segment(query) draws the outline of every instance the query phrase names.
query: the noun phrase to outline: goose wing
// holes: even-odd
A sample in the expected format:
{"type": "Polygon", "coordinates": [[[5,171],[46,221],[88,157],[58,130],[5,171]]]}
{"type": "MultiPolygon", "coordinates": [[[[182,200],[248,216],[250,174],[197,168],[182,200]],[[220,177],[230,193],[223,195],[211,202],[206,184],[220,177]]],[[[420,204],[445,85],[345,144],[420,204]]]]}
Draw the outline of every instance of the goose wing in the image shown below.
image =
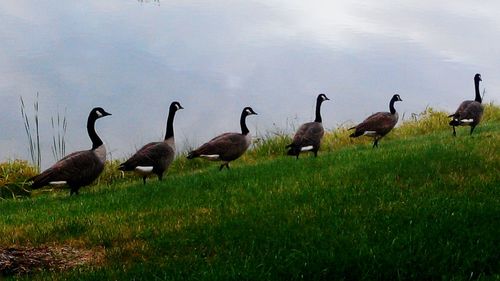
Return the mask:
{"type": "Polygon", "coordinates": [[[80,151],[72,153],[61,159],[52,166],[40,174],[30,179],[33,181],[32,188],[38,188],[50,184],[50,182],[63,181],[67,182],[70,185],[74,184],[81,185],[89,184],[97,178],[104,168],[104,165],[92,150],[88,150],[84,151],[80,151]]]}
{"type": "Polygon", "coordinates": [[[163,170],[172,162],[175,154],[174,150],[165,142],[153,142],[147,144],[140,149],[132,156],[125,162],[120,165],[120,168],[124,170],[132,170],[139,166],[152,166],[156,168],[163,170]]]}
{"type": "Polygon", "coordinates": [[[294,136],[292,143],[293,146],[300,146],[300,147],[312,145],[318,145],[320,142],[324,134],[324,129],[321,123],[317,122],[309,122],[301,125],[294,136]]]}
{"type": "Polygon", "coordinates": [[[468,119],[474,119],[475,121],[481,118],[483,111],[483,109],[482,104],[476,101],[464,101],[459,107],[453,116],[454,118],[459,120],[468,119]]]}
{"type": "Polygon", "coordinates": [[[384,135],[390,131],[397,123],[397,117],[389,112],[378,112],[373,114],[368,117],[362,122],[355,127],[357,133],[362,134],[367,131],[374,131],[380,134],[384,135]]]}
{"type": "Polygon", "coordinates": [[[238,133],[225,133],[214,138],[204,144],[193,152],[197,155],[219,155],[221,159],[235,159],[242,155],[246,150],[249,147],[250,143],[245,135],[238,133]]]}
{"type": "Polygon", "coordinates": [[[462,116],[470,104],[474,102],[471,100],[466,100],[461,103],[454,114],[453,114],[448,117],[452,117],[455,119],[461,119],[460,117],[462,116]]]}

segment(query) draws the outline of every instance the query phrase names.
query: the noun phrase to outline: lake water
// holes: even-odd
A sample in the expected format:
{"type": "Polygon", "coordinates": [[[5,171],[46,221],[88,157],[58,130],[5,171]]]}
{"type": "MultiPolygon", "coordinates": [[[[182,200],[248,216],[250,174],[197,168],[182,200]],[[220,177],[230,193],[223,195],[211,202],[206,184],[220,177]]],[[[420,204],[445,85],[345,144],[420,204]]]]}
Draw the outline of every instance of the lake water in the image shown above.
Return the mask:
{"type": "Polygon", "coordinates": [[[453,111],[463,99],[473,99],[473,75],[478,72],[482,74],[486,102],[500,100],[500,22],[498,1],[183,1],[90,0],[86,1],[20,0],[0,3],[0,151],[0,160],[19,158],[28,159],[28,147],[20,111],[20,95],[30,107],[39,92],[41,135],[44,167],[54,162],[51,152],[52,130],[49,119],[59,113],[68,119],[67,152],[91,148],[85,129],[86,117],[93,106],[101,106],[114,115],[98,121],[97,128],[115,159],[126,157],[147,142],[161,139],[165,129],[165,120],[170,102],[177,99],[185,108],[176,116],[175,129],[178,145],[181,149],[198,145],[219,133],[239,130],[239,116],[243,107],[249,105],[260,115],[248,119],[250,130],[259,134],[278,128],[289,131],[293,126],[313,119],[315,97],[322,92],[333,100],[323,105],[323,118],[326,128],[332,128],[347,122],[358,122],[372,112],[386,110],[389,99],[397,91],[404,101],[396,105],[400,115],[423,111],[428,106],[453,111]]]}

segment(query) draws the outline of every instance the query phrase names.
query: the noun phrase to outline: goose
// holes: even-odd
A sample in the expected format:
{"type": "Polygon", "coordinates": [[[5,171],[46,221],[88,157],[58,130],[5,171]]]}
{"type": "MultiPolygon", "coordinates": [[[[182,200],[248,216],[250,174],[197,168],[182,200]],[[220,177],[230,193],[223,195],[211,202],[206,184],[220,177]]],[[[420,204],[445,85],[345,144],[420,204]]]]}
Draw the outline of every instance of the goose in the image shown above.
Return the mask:
{"type": "Polygon", "coordinates": [[[28,180],[33,182],[30,188],[35,189],[48,185],[68,185],[70,188],[70,196],[74,194],[78,195],[81,187],[91,184],[103,171],[106,159],[106,149],[104,144],[95,131],[95,123],[97,119],[107,116],[112,114],[106,112],[102,107],[97,107],[92,109],[89,115],[87,123],[87,131],[92,143],[92,148],[88,150],[74,152],[64,157],[49,168],[38,175],[28,180]]]}
{"type": "Polygon", "coordinates": [[[191,159],[199,157],[205,159],[213,161],[220,161],[224,162],[220,166],[219,170],[222,170],[225,165],[229,170],[229,162],[238,158],[247,150],[251,143],[251,136],[246,125],[246,117],[249,115],[258,115],[251,107],[245,107],[242,112],[240,119],[241,133],[224,133],[212,139],[195,150],[189,152],[187,158],[191,159]]]}
{"type": "Polygon", "coordinates": [[[175,114],[178,110],[183,109],[179,102],[175,101],[171,103],[167,120],[166,132],[164,141],[158,142],[152,142],[145,145],[126,161],[120,165],[118,169],[124,171],[134,171],[143,177],[143,184],[146,184],[146,179],[149,174],[156,174],[161,182],[163,174],[173,161],[175,154],[175,147],[173,123],[175,114]]]}
{"type": "Polygon", "coordinates": [[[286,148],[289,148],[287,154],[292,156],[296,156],[298,160],[300,152],[305,151],[309,151],[313,152],[315,157],[317,157],[317,153],[319,149],[322,138],[324,134],[324,129],[322,125],[322,120],[320,112],[321,104],[325,101],[330,99],[324,94],[318,94],[316,101],[316,116],[314,121],[306,123],[301,125],[294,136],[292,143],[286,146],[286,148]]]}
{"type": "Polygon", "coordinates": [[[389,104],[390,112],[378,112],[373,114],[367,118],[362,122],[356,126],[348,129],[350,130],[355,129],[355,132],[350,135],[350,137],[357,137],[362,135],[369,136],[374,138],[374,142],[373,147],[378,147],[378,141],[392,130],[395,126],[398,120],[398,114],[393,106],[396,101],[402,101],[399,94],[395,94],[391,99],[389,104]]]}
{"type": "Polygon", "coordinates": [[[475,93],[475,101],[467,100],[462,102],[454,114],[447,116],[453,118],[448,124],[453,127],[453,136],[456,136],[455,126],[471,126],[470,133],[471,136],[475,128],[481,120],[483,113],[482,99],[480,94],[479,87],[479,82],[482,81],[480,73],[474,75],[475,93]]]}

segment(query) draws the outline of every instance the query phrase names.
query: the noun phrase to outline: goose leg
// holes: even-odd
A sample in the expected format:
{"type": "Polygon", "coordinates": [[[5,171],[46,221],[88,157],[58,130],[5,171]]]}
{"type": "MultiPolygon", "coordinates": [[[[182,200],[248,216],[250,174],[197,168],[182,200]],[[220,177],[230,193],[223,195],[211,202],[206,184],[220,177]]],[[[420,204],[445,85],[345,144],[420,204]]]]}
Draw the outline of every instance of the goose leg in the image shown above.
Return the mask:
{"type": "Polygon", "coordinates": [[[146,182],[146,178],[148,177],[144,176],[143,177],[143,183],[145,186],[146,182]]]}
{"type": "Polygon", "coordinates": [[[372,148],[376,148],[377,147],[378,149],[378,143],[379,139],[377,138],[376,138],[373,144],[372,148]]]}
{"type": "Polygon", "coordinates": [[[475,126],[471,126],[470,134],[471,136],[475,128],[475,126]]]}
{"type": "Polygon", "coordinates": [[[456,137],[456,133],[455,126],[451,126],[453,127],[453,136],[456,137]]]}
{"type": "Polygon", "coordinates": [[[314,150],[313,152],[315,157],[317,157],[318,153],[318,150],[314,150]]]}
{"type": "Polygon", "coordinates": [[[162,181],[163,177],[163,174],[159,174],[158,177],[159,181],[162,181]]]}
{"type": "Polygon", "coordinates": [[[78,189],[79,188],[73,187],[72,187],[70,191],[70,196],[74,195],[78,195],[79,194],[78,189]]]}

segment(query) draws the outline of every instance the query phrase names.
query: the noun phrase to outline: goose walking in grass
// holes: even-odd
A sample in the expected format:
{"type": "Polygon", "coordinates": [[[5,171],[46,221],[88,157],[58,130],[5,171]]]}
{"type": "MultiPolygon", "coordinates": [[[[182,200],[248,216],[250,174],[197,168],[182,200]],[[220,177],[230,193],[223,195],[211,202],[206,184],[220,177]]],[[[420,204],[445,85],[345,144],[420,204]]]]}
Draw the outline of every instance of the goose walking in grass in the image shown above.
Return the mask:
{"type": "Polygon", "coordinates": [[[146,179],[148,175],[155,174],[157,175],[159,180],[161,181],[163,177],[163,173],[168,169],[174,158],[175,154],[175,147],[173,123],[175,114],[178,110],[183,109],[179,102],[175,101],[171,103],[167,120],[166,132],[164,141],[158,142],[152,142],[147,144],[140,149],[124,163],[120,164],[118,169],[124,171],[134,171],[143,177],[143,183],[146,184],[146,179]]]}
{"type": "Polygon", "coordinates": [[[68,155],[57,162],[52,166],[40,174],[28,180],[33,181],[31,188],[35,189],[48,185],[68,185],[70,188],[70,195],[78,194],[81,187],[91,184],[103,171],[106,159],[106,150],[105,146],[95,130],[95,124],[96,120],[105,116],[112,115],[100,107],[92,109],[89,115],[87,125],[87,131],[92,143],[92,148],[89,150],[75,152],[68,155]]]}
{"type": "Polygon", "coordinates": [[[477,74],[474,76],[475,92],[475,100],[467,100],[462,102],[454,114],[447,116],[453,118],[448,124],[453,127],[453,136],[456,136],[455,126],[471,126],[470,133],[471,136],[475,128],[481,120],[483,113],[482,98],[480,94],[479,88],[479,84],[481,80],[481,74],[477,74]]]}
{"type": "Polygon", "coordinates": [[[315,120],[301,125],[294,136],[292,143],[285,147],[289,149],[287,153],[289,155],[295,156],[298,160],[300,152],[308,151],[313,152],[315,157],[317,157],[318,149],[319,151],[321,141],[324,134],[324,129],[322,125],[322,118],[320,112],[321,104],[325,101],[330,99],[324,94],[319,94],[316,100],[316,113],[315,120]]]}
{"type": "Polygon", "coordinates": [[[240,119],[241,133],[225,133],[212,139],[195,150],[189,152],[187,158],[192,159],[198,157],[213,161],[222,161],[219,170],[222,170],[225,165],[229,170],[229,162],[239,158],[247,150],[251,143],[251,136],[246,125],[246,117],[250,115],[258,115],[251,107],[245,107],[242,112],[240,119]]]}
{"type": "Polygon", "coordinates": [[[350,130],[355,129],[354,133],[351,134],[350,137],[357,137],[363,135],[373,137],[374,139],[373,148],[378,147],[378,141],[392,130],[395,126],[398,120],[398,114],[393,104],[397,101],[403,101],[397,93],[391,99],[389,104],[390,112],[378,112],[373,114],[367,118],[362,122],[356,126],[348,129],[350,130]]]}

